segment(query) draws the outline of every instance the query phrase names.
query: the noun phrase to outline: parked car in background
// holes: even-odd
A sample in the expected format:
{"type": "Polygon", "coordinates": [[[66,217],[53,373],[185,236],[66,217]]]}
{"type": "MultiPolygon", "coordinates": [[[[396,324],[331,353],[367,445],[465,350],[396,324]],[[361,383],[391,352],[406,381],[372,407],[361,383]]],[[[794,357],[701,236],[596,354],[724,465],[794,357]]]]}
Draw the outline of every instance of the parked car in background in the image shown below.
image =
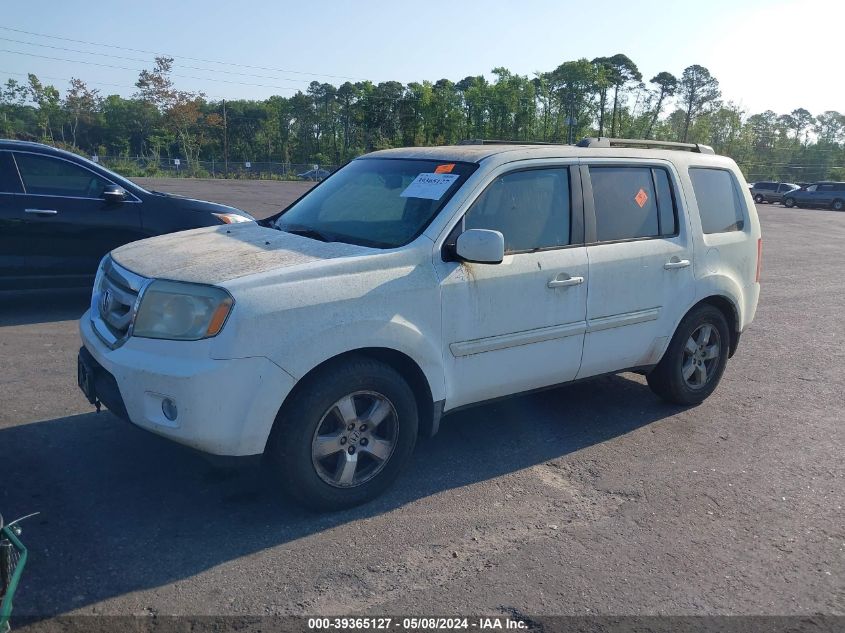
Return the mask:
{"type": "Polygon", "coordinates": [[[826,207],[841,212],[845,206],[845,182],[825,182],[817,183],[791,191],[784,195],[783,202],[786,207],[826,207]]]}
{"type": "Polygon", "coordinates": [[[727,363],[756,313],[762,241],[756,210],[736,163],[705,146],[643,141],[688,152],[629,148],[637,142],[589,138],[577,146],[485,144],[384,150],[357,158],[277,215],[256,223],[163,236],[118,248],[102,261],[89,309],[80,320],[79,385],[87,399],[152,432],[213,454],[233,456],[265,455],[278,472],[277,483],[302,503],[321,510],[349,507],[381,494],[408,462],[419,434],[434,435],[443,413],[495,398],[622,370],[642,372],[656,395],[679,405],[699,404],[715,390],[727,363]]]}
{"type": "Polygon", "coordinates": [[[11,290],[83,286],[92,284],[99,262],[105,254],[121,245],[144,238],[187,229],[254,220],[246,212],[224,205],[148,190],[78,155],[42,144],[22,141],[0,140],[0,290],[11,290]]]}
{"type": "Polygon", "coordinates": [[[309,170],[303,173],[297,174],[298,177],[306,180],[315,181],[319,181],[323,180],[329,176],[331,172],[325,169],[320,168],[316,169],[309,170]]]}
{"type": "Polygon", "coordinates": [[[791,191],[798,189],[799,185],[792,183],[783,183],[768,181],[761,181],[753,184],[750,190],[755,203],[759,204],[765,202],[773,203],[782,201],[784,195],[791,191]]]}

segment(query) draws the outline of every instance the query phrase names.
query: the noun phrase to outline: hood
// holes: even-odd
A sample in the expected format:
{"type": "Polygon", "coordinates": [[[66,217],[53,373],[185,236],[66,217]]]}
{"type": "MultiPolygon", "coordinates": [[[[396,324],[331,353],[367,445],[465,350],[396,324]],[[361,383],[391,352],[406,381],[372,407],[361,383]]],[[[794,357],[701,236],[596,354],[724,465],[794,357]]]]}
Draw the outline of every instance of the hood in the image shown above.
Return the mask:
{"type": "Polygon", "coordinates": [[[200,212],[213,213],[234,213],[252,218],[250,214],[240,209],[222,204],[203,200],[195,199],[176,194],[154,191],[147,192],[159,199],[164,199],[169,201],[180,209],[200,212]]]}
{"type": "Polygon", "coordinates": [[[112,251],[111,256],[120,265],[142,276],[208,284],[217,284],[236,278],[277,269],[337,258],[361,255],[374,252],[371,248],[343,243],[326,243],[250,223],[208,227],[159,236],[131,243],[112,251]]]}

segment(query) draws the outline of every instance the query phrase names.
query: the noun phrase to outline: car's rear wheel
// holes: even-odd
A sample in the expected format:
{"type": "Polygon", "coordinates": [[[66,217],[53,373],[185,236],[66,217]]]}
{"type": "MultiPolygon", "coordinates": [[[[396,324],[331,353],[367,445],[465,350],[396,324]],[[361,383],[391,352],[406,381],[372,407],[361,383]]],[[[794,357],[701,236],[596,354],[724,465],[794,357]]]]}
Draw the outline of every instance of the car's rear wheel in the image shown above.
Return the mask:
{"type": "Polygon", "coordinates": [[[793,208],[795,205],[795,199],[791,197],[786,197],[784,200],[784,205],[788,208],[793,208]]]}
{"type": "Polygon", "coordinates": [[[673,403],[685,405],[699,404],[713,392],[721,379],[728,359],[730,340],[728,324],[722,312],[713,305],[703,304],[690,311],[680,323],[661,361],[647,377],[650,388],[659,396],[673,403]]]}
{"type": "Polygon", "coordinates": [[[754,199],[755,203],[760,204],[764,202],[764,197],[760,194],[756,194],[754,197],[754,199]]]}
{"type": "Polygon", "coordinates": [[[831,208],[836,211],[842,211],[843,209],[843,200],[839,199],[835,199],[831,204],[831,208]]]}
{"type": "Polygon", "coordinates": [[[279,476],[280,485],[298,502],[317,511],[337,510],[361,504],[381,494],[397,477],[413,453],[418,431],[417,404],[413,393],[404,379],[390,366],[366,357],[356,357],[326,366],[309,377],[280,412],[268,446],[268,456],[279,476]]]}

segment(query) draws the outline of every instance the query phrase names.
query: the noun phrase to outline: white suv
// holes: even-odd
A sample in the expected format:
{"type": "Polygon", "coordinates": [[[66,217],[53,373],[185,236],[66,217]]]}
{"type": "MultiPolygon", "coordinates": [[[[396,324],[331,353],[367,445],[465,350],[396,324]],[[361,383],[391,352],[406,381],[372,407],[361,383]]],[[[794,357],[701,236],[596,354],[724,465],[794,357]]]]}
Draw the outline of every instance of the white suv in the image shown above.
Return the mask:
{"type": "Polygon", "coordinates": [[[699,404],[715,389],[743,331],[753,319],[758,301],[761,243],[758,217],[741,173],[733,161],[696,144],[670,149],[630,149],[608,139],[589,139],[576,146],[484,144],[379,151],[350,162],[276,216],[262,222],[198,229],[136,242],[113,251],[101,264],[89,310],[80,321],[79,383],[89,400],[155,433],[215,455],[242,456],[264,453],[280,472],[279,482],[299,501],[319,510],[360,504],[385,490],[409,460],[418,435],[434,435],[442,414],[476,402],[628,369],[644,373],[653,391],[676,404],[699,404]]]}

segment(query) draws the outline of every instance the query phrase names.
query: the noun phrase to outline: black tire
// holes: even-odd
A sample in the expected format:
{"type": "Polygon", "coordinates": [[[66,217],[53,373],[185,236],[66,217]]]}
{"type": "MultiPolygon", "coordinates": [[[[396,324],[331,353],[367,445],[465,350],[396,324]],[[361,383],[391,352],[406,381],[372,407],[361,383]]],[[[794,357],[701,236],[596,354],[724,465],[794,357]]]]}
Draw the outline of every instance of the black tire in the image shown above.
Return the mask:
{"type": "Polygon", "coordinates": [[[835,199],[831,204],[831,208],[836,211],[842,211],[844,206],[843,204],[843,200],[841,199],[835,199]]]}
{"type": "Polygon", "coordinates": [[[792,208],[796,206],[795,201],[795,199],[791,197],[788,197],[784,199],[784,206],[788,208],[792,208]]]}
{"type": "Polygon", "coordinates": [[[695,405],[704,401],[716,388],[723,374],[728,359],[730,343],[730,334],[726,318],[717,307],[707,304],[701,304],[689,312],[680,323],[661,361],[647,376],[648,383],[653,392],[669,402],[682,405],[695,405]],[[696,361],[695,357],[691,358],[685,350],[688,341],[706,325],[711,326],[718,334],[718,356],[711,361],[705,360],[696,361]],[[692,386],[684,376],[685,361],[691,361],[706,366],[706,380],[699,386],[692,386]]]}
{"type": "MultiPolygon", "coordinates": [[[[299,503],[318,512],[339,510],[362,504],[382,494],[395,480],[410,460],[418,434],[418,413],[416,400],[410,387],[397,371],[383,363],[361,355],[328,364],[306,379],[305,383],[298,386],[290,401],[285,404],[277,417],[267,448],[268,461],[273,467],[284,490],[299,503]],[[334,406],[351,394],[362,394],[352,396],[355,409],[367,404],[367,394],[373,394],[373,411],[378,397],[392,406],[387,419],[393,432],[391,443],[393,448],[386,459],[378,460],[369,453],[364,440],[355,439],[359,457],[375,472],[367,479],[342,486],[328,482],[326,462],[312,456],[312,448],[325,424],[338,423],[338,434],[353,433],[358,429],[345,430],[340,410],[334,406]]],[[[324,458],[337,460],[346,459],[346,453],[353,444],[352,436],[344,437],[344,448],[324,458]]],[[[368,432],[373,433],[384,424],[375,423],[368,432]]],[[[360,410],[361,419],[353,424],[367,421],[360,410]]],[[[370,439],[372,449],[376,442],[370,439]]]]}
{"type": "Polygon", "coordinates": [[[754,197],[754,202],[758,204],[762,204],[765,200],[762,194],[756,194],[754,197]]]}

